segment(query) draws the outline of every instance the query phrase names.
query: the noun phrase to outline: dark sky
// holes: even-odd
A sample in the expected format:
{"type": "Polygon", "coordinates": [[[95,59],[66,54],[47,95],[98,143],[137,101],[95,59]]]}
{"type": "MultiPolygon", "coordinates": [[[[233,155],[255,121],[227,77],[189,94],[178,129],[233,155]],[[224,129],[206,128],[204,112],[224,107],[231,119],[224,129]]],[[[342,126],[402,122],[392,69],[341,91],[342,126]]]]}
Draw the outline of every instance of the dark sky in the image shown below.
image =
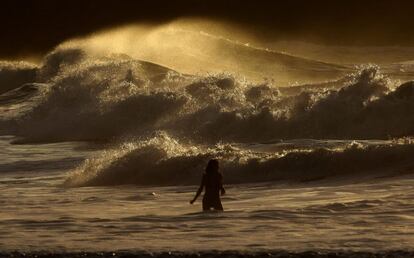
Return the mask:
{"type": "Polygon", "coordinates": [[[0,58],[10,58],[31,55],[40,55],[64,40],[76,36],[84,35],[96,30],[134,22],[149,22],[160,23],[182,17],[198,17],[219,19],[234,22],[264,40],[291,39],[321,42],[326,44],[357,45],[414,45],[414,1],[410,0],[274,0],[153,0],[119,0],[115,1],[91,0],[74,0],[70,1],[58,0],[2,0],[0,4],[0,58]]]}

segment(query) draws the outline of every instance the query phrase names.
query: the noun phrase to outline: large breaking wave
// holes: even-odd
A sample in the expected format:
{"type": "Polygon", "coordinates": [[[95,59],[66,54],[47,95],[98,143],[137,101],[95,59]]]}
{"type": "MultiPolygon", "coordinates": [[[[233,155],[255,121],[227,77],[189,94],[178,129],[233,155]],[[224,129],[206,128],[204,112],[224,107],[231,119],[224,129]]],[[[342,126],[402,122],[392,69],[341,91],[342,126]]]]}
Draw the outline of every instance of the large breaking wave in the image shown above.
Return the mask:
{"type": "Polygon", "coordinates": [[[411,113],[414,109],[413,95],[414,83],[409,82],[397,87],[374,67],[363,69],[349,77],[338,90],[328,85],[322,88],[303,90],[297,94],[288,94],[270,83],[255,84],[228,74],[218,74],[203,76],[184,75],[168,68],[123,56],[107,56],[101,57],[89,56],[80,49],[59,49],[46,56],[44,65],[37,72],[37,82],[46,83],[51,88],[38,105],[17,120],[12,132],[30,141],[102,140],[122,137],[126,135],[144,136],[158,130],[166,131],[174,136],[190,138],[195,141],[214,143],[218,141],[231,142],[253,142],[277,139],[310,138],[356,138],[363,139],[398,137],[414,134],[414,118],[411,113]]]}
{"type": "Polygon", "coordinates": [[[358,142],[346,143],[340,148],[327,148],[303,149],[296,146],[290,150],[275,144],[269,145],[274,148],[281,147],[279,151],[270,152],[262,150],[270,147],[256,144],[256,149],[251,146],[224,144],[217,144],[213,146],[186,144],[180,142],[164,133],[159,133],[146,141],[130,141],[119,146],[105,151],[97,158],[89,159],[76,169],[64,183],[68,186],[112,185],[123,184],[159,185],[182,185],[198,183],[201,171],[209,159],[216,158],[220,160],[220,167],[226,178],[226,183],[249,183],[271,181],[294,181],[305,182],[330,178],[337,178],[349,179],[353,177],[364,178],[399,176],[413,173],[414,165],[414,145],[412,141],[406,142],[386,142],[371,145],[358,142]]]}
{"type": "Polygon", "coordinates": [[[410,159],[414,150],[411,144],[388,144],[356,148],[354,144],[340,149],[316,148],[304,151],[297,148],[293,151],[254,151],[250,148],[243,148],[250,143],[265,143],[307,138],[320,139],[384,139],[405,137],[414,135],[414,81],[399,85],[382,74],[377,66],[366,66],[341,79],[294,88],[284,88],[265,80],[261,83],[252,83],[241,77],[226,73],[199,75],[187,75],[160,65],[136,59],[120,54],[95,55],[78,47],[59,47],[44,58],[42,65],[32,66],[17,63],[0,72],[0,78],[6,78],[3,73],[24,74],[11,84],[12,89],[0,97],[2,111],[5,115],[0,119],[1,133],[19,136],[18,142],[89,141],[109,142],[112,146],[96,158],[88,160],[77,168],[67,181],[68,185],[102,185],[131,183],[144,184],[186,184],[195,182],[206,161],[212,157],[220,158],[228,182],[234,183],[292,179],[304,181],[347,174],[355,174],[363,170],[370,174],[374,171],[392,167],[412,172],[413,165],[410,159]],[[33,100],[26,112],[16,112],[16,104],[28,103],[27,99],[33,100]]]}

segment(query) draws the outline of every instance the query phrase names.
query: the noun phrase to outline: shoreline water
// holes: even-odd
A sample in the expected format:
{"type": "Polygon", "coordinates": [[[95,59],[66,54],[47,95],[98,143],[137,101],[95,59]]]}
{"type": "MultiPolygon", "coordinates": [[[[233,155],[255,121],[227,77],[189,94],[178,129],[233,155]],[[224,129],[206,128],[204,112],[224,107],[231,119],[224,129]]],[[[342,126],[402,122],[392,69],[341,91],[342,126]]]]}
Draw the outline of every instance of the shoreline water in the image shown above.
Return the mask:
{"type": "Polygon", "coordinates": [[[383,257],[399,257],[401,258],[414,256],[414,251],[402,250],[395,250],[374,252],[352,251],[314,251],[292,252],[282,250],[274,251],[260,251],[256,252],[246,251],[216,251],[191,252],[150,252],[142,251],[98,252],[18,252],[0,252],[0,257],[21,258],[19,257],[30,258],[47,258],[52,257],[65,258],[69,257],[74,258],[87,257],[91,258],[120,257],[124,258],[131,257],[160,258],[191,258],[209,258],[213,257],[230,258],[236,258],[271,257],[280,258],[284,257],[295,258],[310,258],[314,257],[335,258],[339,258],[362,257],[366,258],[383,257]]]}
{"type": "MultiPolygon", "coordinates": [[[[379,67],[374,65],[363,66],[335,81],[312,82],[305,78],[310,73],[314,77],[316,70],[332,76],[336,69],[321,71],[319,63],[296,60],[292,67],[301,67],[304,85],[283,90],[276,81],[250,82],[243,77],[230,72],[188,75],[172,69],[132,57],[97,53],[82,45],[62,46],[45,55],[42,65],[36,66],[36,77],[13,83],[17,88],[0,95],[0,134],[10,136],[0,136],[0,257],[306,257],[413,257],[414,229],[414,163],[413,118],[414,82],[405,77],[400,81],[392,76],[402,67],[411,74],[414,66],[379,67]],[[193,205],[188,205],[207,162],[211,158],[218,158],[228,193],[223,197],[224,213],[202,213],[200,201],[193,205]]],[[[27,73],[31,67],[13,62],[0,72],[0,76],[15,73],[27,73]]],[[[258,49],[247,48],[251,54],[258,49]]]]}

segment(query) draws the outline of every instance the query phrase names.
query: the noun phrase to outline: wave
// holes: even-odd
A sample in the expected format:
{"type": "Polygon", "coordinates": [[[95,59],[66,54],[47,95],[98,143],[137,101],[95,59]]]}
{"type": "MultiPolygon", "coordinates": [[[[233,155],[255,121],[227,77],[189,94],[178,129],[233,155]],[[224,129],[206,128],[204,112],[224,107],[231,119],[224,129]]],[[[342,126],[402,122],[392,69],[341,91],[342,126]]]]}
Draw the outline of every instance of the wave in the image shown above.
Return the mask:
{"type": "Polygon", "coordinates": [[[142,28],[138,26],[129,26],[99,33],[87,38],[77,40],[64,44],[70,46],[79,45],[91,52],[112,52],[114,48],[137,59],[146,60],[173,68],[182,72],[193,74],[211,72],[229,72],[246,77],[249,81],[260,82],[264,78],[268,78],[281,85],[290,85],[294,83],[306,83],[337,79],[354,70],[354,68],[300,57],[270,49],[262,48],[227,38],[196,30],[181,28],[182,26],[172,23],[154,29],[142,28]]]}
{"type": "Polygon", "coordinates": [[[68,141],[96,141],[109,142],[110,148],[99,157],[86,160],[65,183],[71,186],[85,185],[138,184],[196,184],[206,161],[213,157],[220,159],[228,183],[238,183],[281,180],[310,181],[325,178],[360,174],[373,175],[387,173],[394,175],[412,171],[412,144],[398,145],[393,144],[334,149],[322,147],[284,149],[271,151],[262,151],[244,147],[250,143],[270,143],[262,145],[273,148],[275,142],[306,138],[319,139],[386,139],[414,136],[414,80],[401,84],[390,79],[376,66],[367,66],[338,80],[318,84],[304,85],[292,91],[277,86],[271,81],[253,82],[229,73],[190,75],[153,63],[135,59],[123,54],[96,54],[81,48],[60,46],[45,57],[41,66],[32,67],[36,74],[29,78],[32,82],[22,81],[23,85],[0,95],[0,133],[19,136],[18,143],[68,141]]]}
{"type": "Polygon", "coordinates": [[[10,90],[12,90],[23,85],[24,83],[28,83],[36,81],[36,75],[38,67],[36,65],[25,62],[0,61],[0,94],[4,93],[10,90]]]}
{"type": "Polygon", "coordinates": [[[67,186],[113,185],[128,184],[151,185],[178,185],[197,184],[205,165],[209,159],[216,158],[220,160],[220,168],[225,176],[225,180],[227,184],[261,182],[286,180],[304,182],[325,179],[333,179],[355,177],[360,179],[365,178],[392,176],[397,176],[414,173],[414,162],[412,158],[414,151],[414,144],[403,144],[399,143],[374,145],[363,145],[356,143],[351,144],[339,150],[320,149],[308,150],[287,150],[275,152],[262,152],[246,148],[242,148],[229,144],[217,144],[213,146],[197,145],[190,143],[182,143],[162,131],[153,137],[143,140],[130,141],[118,147],[103,151],[100,156],[87,160],[74,171],[70,175],[65,184],[67,186]]]}
{"type": "Polygon", "coordinates": [[[166,131],[177,138],[190,138],[196,142],[258,142],[276,139],[311,138],[360,139],[368,139],[398,137],[413,135],[414,129],[413,82],[408,82],[397,87],[374,66],[368,67],[341,80],[342,87],[338,87],[338,83],[333,82],[332,86],[303,88],[296,94],[287,93],[269,82],[259,83],[251,83],[230,74],[215,74],[203,76],[186,75],[165,67],[151,63],[134,59],[124,55],[93,56],[80,49],[56,49],[48,55],[37,76],[38,80],[51,86],[41,102],[30,111],[16,119],[16,125],[7,133],[23,137],[23,141],[55,141],[78,140],[112,141],[127,136],[147,136],[158,130],[166,131]]]}

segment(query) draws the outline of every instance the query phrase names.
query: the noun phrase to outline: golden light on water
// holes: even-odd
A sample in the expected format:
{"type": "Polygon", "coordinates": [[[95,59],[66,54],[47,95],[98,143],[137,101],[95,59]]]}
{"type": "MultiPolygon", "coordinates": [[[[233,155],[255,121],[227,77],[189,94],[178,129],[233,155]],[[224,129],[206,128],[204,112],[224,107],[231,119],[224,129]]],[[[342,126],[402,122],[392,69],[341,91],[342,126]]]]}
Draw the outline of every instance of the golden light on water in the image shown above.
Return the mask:
{"type": "Polygon", "coordinates": [[[95,33],[84,38],[74,39],[63,43],[60,47],[80,47],[88,53],[96,55],[125,54],[133,58],[160,64],[184,73],[194,74],[217,73],[231,73],[239,77],[243,77],[253,81],[273,81],[280,85],[292,84],[303,81],[327,79],[333,79],[343,74],[343,72],[328,64],[313,62],[267,48],[261,47],[259,42],[241,28],[231,24],[204,20],[184,19],[160,25],[143,24],[135,25],[129,25],[95,33]],[[329,74],[324,74],[319,78],[320,72],[315,76],[314,70],[329,70],[329,74]],[[297,65],[305,63],[306,67],[297,65]]]}
{"type": "MultiPolygon", "coordinates": [[[[137,59],[153,62],[173,68],[185,73],[219,72],[231,70],[235,72],[242,68],[233,60],[232,56],[225,57],[220,53],[225,49],[225,44],[236,43],[242,45],[242,43],[228,39],[220,35],[230,26],[223,23],[199,20],[197,21],[187,19],[185,20],[179,20],[160,25],[143,24],[135,25],[128,25],[98,32],[84,38],[74,39],[66,42],[61,45],[63,47],[81,47],[89,53],[98,55],[119,54],[124,54],[137,59]]],[[[235,27],[231,27],[235,37],[242,34],[235,27]]],[[[244,34],[243,38],[247,38],[247,34],[244,34]]]]}

